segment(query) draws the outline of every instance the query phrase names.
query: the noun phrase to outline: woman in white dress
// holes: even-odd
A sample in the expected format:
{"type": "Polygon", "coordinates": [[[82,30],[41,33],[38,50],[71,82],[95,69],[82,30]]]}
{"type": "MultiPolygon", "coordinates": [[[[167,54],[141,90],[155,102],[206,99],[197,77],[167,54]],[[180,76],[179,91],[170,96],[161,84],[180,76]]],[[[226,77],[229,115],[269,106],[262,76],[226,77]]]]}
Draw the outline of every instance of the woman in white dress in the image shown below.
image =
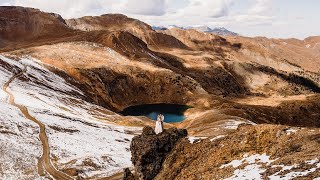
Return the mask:
{"type": "Polygon", "coordinates": [[[157,117],[156,125],[155,129],[155,133],[158,134],[162,132],[163,130],[163,126],[164,116],[160,113],[157,117]]]}

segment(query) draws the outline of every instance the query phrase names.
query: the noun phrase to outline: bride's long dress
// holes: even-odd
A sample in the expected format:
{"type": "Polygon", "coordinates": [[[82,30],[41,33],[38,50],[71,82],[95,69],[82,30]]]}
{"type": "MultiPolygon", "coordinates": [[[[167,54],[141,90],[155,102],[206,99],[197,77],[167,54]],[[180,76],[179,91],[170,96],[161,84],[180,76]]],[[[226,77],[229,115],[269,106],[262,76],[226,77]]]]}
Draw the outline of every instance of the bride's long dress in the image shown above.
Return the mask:
{"type": "Polygon", "coordinates": [[[157,120],[156,122],[155,133],[158,134],[162,132],[163,130],[162,124],[161,121],[157,120]]]}

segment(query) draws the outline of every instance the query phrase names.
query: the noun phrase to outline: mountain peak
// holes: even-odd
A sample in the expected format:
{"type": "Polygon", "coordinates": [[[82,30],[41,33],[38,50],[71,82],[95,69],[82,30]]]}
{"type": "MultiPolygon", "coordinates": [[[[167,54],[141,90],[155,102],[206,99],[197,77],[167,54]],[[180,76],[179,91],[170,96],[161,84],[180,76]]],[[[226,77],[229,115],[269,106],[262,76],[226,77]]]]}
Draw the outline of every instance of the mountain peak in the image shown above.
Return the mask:
{"type": "Polygon", "coordinates": [[[174,25],[169,25],[167,26],[152,26],[153,30],[164,30],[174,28],[182,29],[184,30],[193,29],[202,32],[210,33],[219,35],[224,36],[237,36],[240,34],[230,31],[224,27],[218,27],[212,28],[206,25],[194,26],[186,26],[186,27],[174,25]]]}
{"type": "Polygon", "coordinates": [[[192,26],[187,29],[193,29],[204,32],[208,32],[212,31],[212,29],[206,25],[201,25],[203,26],[198,26],[192,27],[192,26]]]}

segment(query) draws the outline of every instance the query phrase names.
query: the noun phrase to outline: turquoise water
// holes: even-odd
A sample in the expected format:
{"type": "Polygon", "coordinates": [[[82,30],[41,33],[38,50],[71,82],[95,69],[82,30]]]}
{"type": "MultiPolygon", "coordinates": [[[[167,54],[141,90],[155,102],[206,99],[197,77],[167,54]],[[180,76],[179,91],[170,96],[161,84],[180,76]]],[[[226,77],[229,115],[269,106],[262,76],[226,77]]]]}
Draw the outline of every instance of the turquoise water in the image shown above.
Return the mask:
{"type": "Polygon", "coordinates": [[[124,111],[120,112],[120,113],[124,115],[137,116],[145,116],[153,120],[156,120],[159,113],[162,113],[164,116],[164,122],[170,123],[175,122],[179,122],[183,121],[186,117],[184,116],[184,112],[189,108],[191,108],[189,106],[173,104],[146,104],[144,105],[132,106],[125,109],[124,111]]]}

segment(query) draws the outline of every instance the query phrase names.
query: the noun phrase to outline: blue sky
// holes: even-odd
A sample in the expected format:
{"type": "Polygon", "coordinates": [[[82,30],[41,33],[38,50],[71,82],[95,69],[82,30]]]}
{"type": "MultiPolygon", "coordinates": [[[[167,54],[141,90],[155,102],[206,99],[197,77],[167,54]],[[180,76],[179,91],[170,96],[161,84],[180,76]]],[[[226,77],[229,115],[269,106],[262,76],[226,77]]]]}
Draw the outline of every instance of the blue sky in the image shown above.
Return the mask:
{"type": "Polygon", "coordinates": [[[5,0],[0,0],[0,5],[17,5],[38,8],[47,12],[53,12],[61,14],[65,18],[74,18],[89,15],[99,15],[109,13],[122,13],[146,22],[151,25],[164,26],[170,25],[187,26],[195,26],[206,25],[210,27],[224,27],[245,36],[263,36],[277,38],[290,38],[290,37],[302,39],[309,36],[316,35],[320,35],[320,22],[317,20],[320,16],[320,0],[222,0],[67,0],[5,0]]]}

